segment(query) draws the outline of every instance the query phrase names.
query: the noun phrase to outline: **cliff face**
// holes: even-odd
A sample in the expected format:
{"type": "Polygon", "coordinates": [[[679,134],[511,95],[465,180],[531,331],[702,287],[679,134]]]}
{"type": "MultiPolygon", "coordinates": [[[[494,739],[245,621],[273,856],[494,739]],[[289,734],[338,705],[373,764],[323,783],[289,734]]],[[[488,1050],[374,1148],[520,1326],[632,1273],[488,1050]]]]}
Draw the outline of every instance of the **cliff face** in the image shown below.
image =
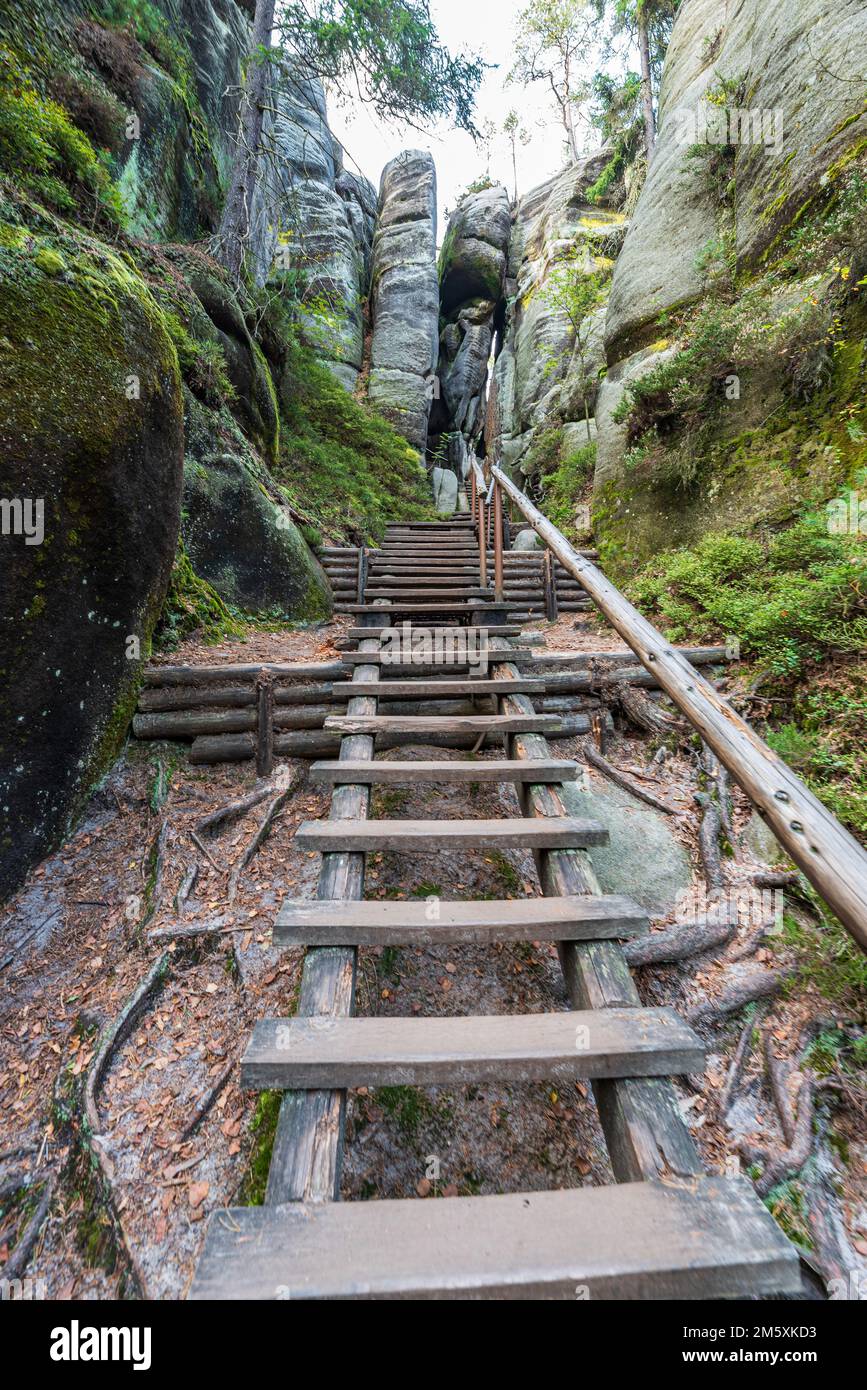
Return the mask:
{"type": "Polygon", "coordinates": [[[818,0],[739,0],[722,11],[712,0],[691,0],[678,15],[665,63],[657,146],[612,281],[605,331],[606,370],[597,410],[599,441],[596,480],[597,533],[625,564],[662,546],[694,541],[705,532],[786,520],[808,496],[829,497],[864,464],[863,448],[843,420],[863,389],[861,296],[851,288],[864,272],[864,152],[867,127],[862,80],[867,49],[862,3],[851,0],[829,7],[818,0]]]}
{"type": "Polygon", "coordinates": [[[377,204],[376,193],[369,181],[343,169],[342,151],[328,128],[325,98],[320,82],[287,73],[275,97],[277,108],[264,135],[267,153],[261,167],[254,227],[254,249],[259,283],[286,273],[303,280],[301,321],[305,338],[349,390],[354,389],[363,359],[364,331],[363,303],[369,290],[371,252],[377,204]]]}
{"type": "Polygon", "coordinates": [[[381,181],[377,227],[374,240],[371,297],[373,328],[369,400],[422,452],[426,448],[435,369],[437,364],[439,299],[436,272],[436,171],[430,153],[407,149],[385,167],[381,181]]]}
{"type": "Polygon", "coordinates": [[[423,497],[416,456],[394,432],[350,399],[315,359],[351,387],[360,368],[376,199],[371,186],[342,169],[319,87],[282,83],[259,182],[252,242],[259,285],[233,287],[206,249],[216,225],[234,147],[238,91],[249,41],[251,5],[233,0],[93,0],[35,0],[35,5],[0,12],[0,437],[3,519],[0,613],[0,896],[4,896],[63,832],[123,742],[138,682],[174,571],[176,587],[191,570],[238,611],[307,620],[329,612],[328,582],[294,519],[299,510],[324,527],[334,520],[366,537],[382,521],[390,494],[412,509],[423,497]],[[390,472],[389,492],[375,474],[377,465],[390,472]]]}
{"type": "Polygon", "coordinates": [[[504,342],[495,370],[491,443],[508,468],[533,467],[532,450],[543,432],[557,429],[564,433],[563,449],[575,450],[596,437],[592,423],[600,368],[603,364],[601,330],[609,273],[622,238],[623,215],[588,203],[585,194],[607,161],[603,153],[579,161],[521,199],[517,205],[509,252],[508,304],[504,342]]]}

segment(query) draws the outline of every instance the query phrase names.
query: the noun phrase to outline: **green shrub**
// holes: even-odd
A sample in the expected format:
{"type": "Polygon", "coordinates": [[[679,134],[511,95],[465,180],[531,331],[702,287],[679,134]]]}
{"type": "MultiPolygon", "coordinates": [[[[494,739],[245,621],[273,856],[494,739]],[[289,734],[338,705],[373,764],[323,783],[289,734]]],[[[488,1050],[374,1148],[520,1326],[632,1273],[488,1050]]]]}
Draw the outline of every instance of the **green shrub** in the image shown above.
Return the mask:
{"type": "Polygon", "coordinates": [[[829,535],[818,518],[808,518],[767,541],[724,534],[708,534],[692,549],[673,550],[656,557],[629,586],[630,595],[640,609],[661,619],[673,641],[733,634],[740,640],[742,653],[774,675],[793,675],[837,652],[855,653],[867,648],[867,553],[856,537],[829,535]]]}
{"type": "Polygon", "coordinates": [[[42,97],[12,51],[0,45],[0,172],[9,175],[43,202],[62,212],[69,212],[80,206],[90,216],[95,208],[106,221],[119,225],[122,220],[122,206],[118,190],[109,175],[104,161],[94,150],[86,135],[74,125],[62,106],[42,97]]]}
{"type": "Polygon", "coordinates": [[[241,627],[223,601],[209,583],[195,573],[182,541],[180,541],[172,572],[169,590],[154,638],[155,650],[172,651],[183,639],[197,632],[205,642],[214,643],[241,636],[241,627]]]}
{"type": "Polygon", "coordinates": [[[280,392],[282,428],[281,457],[275,474],[294,507],[329,536],[365,543],[379,539],[391,518],[426,519],[432,516],[430,488],[418,454],[388,422],[351,396],[291,330],[287,335],[286,358],[280,392]]]}

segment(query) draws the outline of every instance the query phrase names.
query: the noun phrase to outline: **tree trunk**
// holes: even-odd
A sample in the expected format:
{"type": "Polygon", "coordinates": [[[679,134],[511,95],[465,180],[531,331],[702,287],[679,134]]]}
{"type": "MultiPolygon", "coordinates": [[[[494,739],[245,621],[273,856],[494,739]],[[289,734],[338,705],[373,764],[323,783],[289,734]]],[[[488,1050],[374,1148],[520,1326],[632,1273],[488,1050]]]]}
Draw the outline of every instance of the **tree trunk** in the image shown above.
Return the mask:
{"type": "Polygon", "coordinates": [[[645,140],[648,164],[653,152],[656,136],[650,61],[649,34],[643,5],[639,5],[637,18],[641,68],[641,96],[645,127],[645,140]]]}
{"type": "Polygon", "coordinates": [[[235,282],[240,280],[250,229],[252,200],[260,155],[265,104],[270,68],[261,51],[270,48],[277,0],[256,0],[250,50],[239,112],[238,142],[221,223],[214,243],[214,254],[229,272],[235,282]]]}

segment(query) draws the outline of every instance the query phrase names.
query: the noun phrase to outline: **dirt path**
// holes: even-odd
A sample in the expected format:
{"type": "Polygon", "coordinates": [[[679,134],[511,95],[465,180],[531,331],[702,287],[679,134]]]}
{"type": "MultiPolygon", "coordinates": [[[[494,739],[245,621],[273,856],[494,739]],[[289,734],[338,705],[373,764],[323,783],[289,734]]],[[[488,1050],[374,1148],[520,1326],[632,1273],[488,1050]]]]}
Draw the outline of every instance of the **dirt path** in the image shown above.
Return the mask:
{"type": "MultiPolygon", "coordinates": [[[[229,873],[261,821],[261,805],[208,840],[211,864],[189,836],[202,817],[257,785],[251,763],[192,768],[182,746],[130,743],[69,840],[38,868],[0,917],[0,1184],[16,1173],[36,1192],[47,1172],[63,1174],[28,1268],[53,1298],[104,1298],[135,1287],[123,1247],[130,1253],[140,1291],[155,1298],[181,1298],[192,1276],[208,1212],[233,1202],[261,1199],[276,1100],[240,1091],[236,1064],[256,1017],[293,1012],[302,954],[270,947],[270,926],[282,898],[314,895],[320,856],[294,850],[291,835],[298,821],[327,814],[328,797],[304,781],[304,764],[287,764],[300,780],[271,835],[240,878],[236,900],[229,901],[229,873]],[[93,1063],[97,1038],[165,949],[169,954],[166,981],[114,1057],[96,1097],[101,1147],[113,1173],[114,1221],[86,1165],[72,1165],[75,1135],[55,1105],[58,1077],[79,1088],[93,1063]],[[220,931],[183,945],[159,934],[208,922],[220,931]],[[193,861],[200,875],[181,919],[173,901],[193,861]],[[162,872],[153,896],[153,855],[162,849],[162,872]],[[191,1134],[185,1131],[206,1101],[211,1107],[191,1134]]],[[[435,1196],[611,1182],[605,1146],[586,1086],[579,1082],[561,1093],[549,1086],[483,1086],[452,1091],[393,1088],[351,1095],[342,1190],[347,1197],[435,1196]]],[[[530,942],[485,952],[468,948],[360,952],[357,1010],[388,1015],[528,1012],[563,1008],[566,1002],[555,948],[530,942]]],[[[762,1059],[755,1050],[745,1065],[728,1125],[722,1124],[716,1103],[743,1020],[709,1030],[710,1060],[702,1088],[679,1087],[685,1115],[711,1170],[730,1171],[744,1135],[779,1144],[780,1122],[768,1100],[762,1059]]],[[[391,853],[370,856],[367,896],[515,897],[540,892],[529,854],[473,852],[465,855],[431,854],[415,862],[391,853]]],[[[621,730],[607,754],[619,768],[643,771],[644,785],[682,809],[670,824],[690,856],[697,892],[703,885],[697,848],[696,759],[688,750],[653,768],[648,743],[621,730]]],[[[511,787],[412,786],[376,792],[375,814],[419,817],[500,817],[518,810],[511,787]]],[[[741,966],[733,959],[751,933],[746,924],[719,954],[638,973],[645,1003],[672,1003],[684,1012],[718,993],[741,966]]],[[[266,634],[217,648],[188,643],[170,656],[173,662],[329,660],[347,623],[340,620],[314,631],[266,634]]],[[[856,1251],[866,1253],[865,1153],[854,1110],[834,1122],[851,1159],[840,1171],[844,1214],[856,1251]]],[[[767,1012],[781,1056],[795,1050],[807,1019],[830,1012],[808,987],[767,1012]]],[[[545,630],[549,650],[619,649],[622,641],[591,619],[564,618],[545,630]]],[[[0,1216],[0,1267],[32,1215],[33,1200],[19,1201],[0,1216]]],[[[760,861],[744,850],[726,866],[729,885],[748,884],[760,861]]],[[[787,953],[760,946],[746,963],[751,968],[779,968],[787,953]]],[[[750,817],[749,806],[735,793],[736,840],[750,817]]],[[[581,758],[580,740],[556,743],[557,756],[581,758]]]]}

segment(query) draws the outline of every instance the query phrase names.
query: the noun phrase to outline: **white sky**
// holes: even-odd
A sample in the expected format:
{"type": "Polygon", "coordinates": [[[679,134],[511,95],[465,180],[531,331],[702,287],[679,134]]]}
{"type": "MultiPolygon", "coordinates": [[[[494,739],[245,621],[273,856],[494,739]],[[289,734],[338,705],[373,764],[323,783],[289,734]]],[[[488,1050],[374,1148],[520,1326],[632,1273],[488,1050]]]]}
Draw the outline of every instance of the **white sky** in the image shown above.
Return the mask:
{"type": "MultiPolygon", "coordinates": [[[[477,103],[477,127],[488,117],[500,128],[510,108],[515,107],[532,138],[527,146],[518,145],[518,191],[523,194],[559,170],[563,163],[563,139],[554,106],[545,99],[541,84],[526,90],[505,83],[514,58],[514,19],[525,0],[431,0],[431,14],[443,43],[453,52],[480,52],[487,62],[500,65],[486,74],[477,103]]],[[[359,167],[378,189],[383,166],[405,147],[430,149],[437,167],[439,199],[438,241],[445,235],[446,209],[452,210],[467,185],[486,172],[486,153],[469,135],[442,127],[426,133],[379,122],[365,106],[342,107],[329,91],[329,121],[334,132],[345,146],[347,168],[359,167]]],[[[506,136],[500,134],[492,149],[491,177],[512,190],[513,179],[510,146],[506,136]]]]}

